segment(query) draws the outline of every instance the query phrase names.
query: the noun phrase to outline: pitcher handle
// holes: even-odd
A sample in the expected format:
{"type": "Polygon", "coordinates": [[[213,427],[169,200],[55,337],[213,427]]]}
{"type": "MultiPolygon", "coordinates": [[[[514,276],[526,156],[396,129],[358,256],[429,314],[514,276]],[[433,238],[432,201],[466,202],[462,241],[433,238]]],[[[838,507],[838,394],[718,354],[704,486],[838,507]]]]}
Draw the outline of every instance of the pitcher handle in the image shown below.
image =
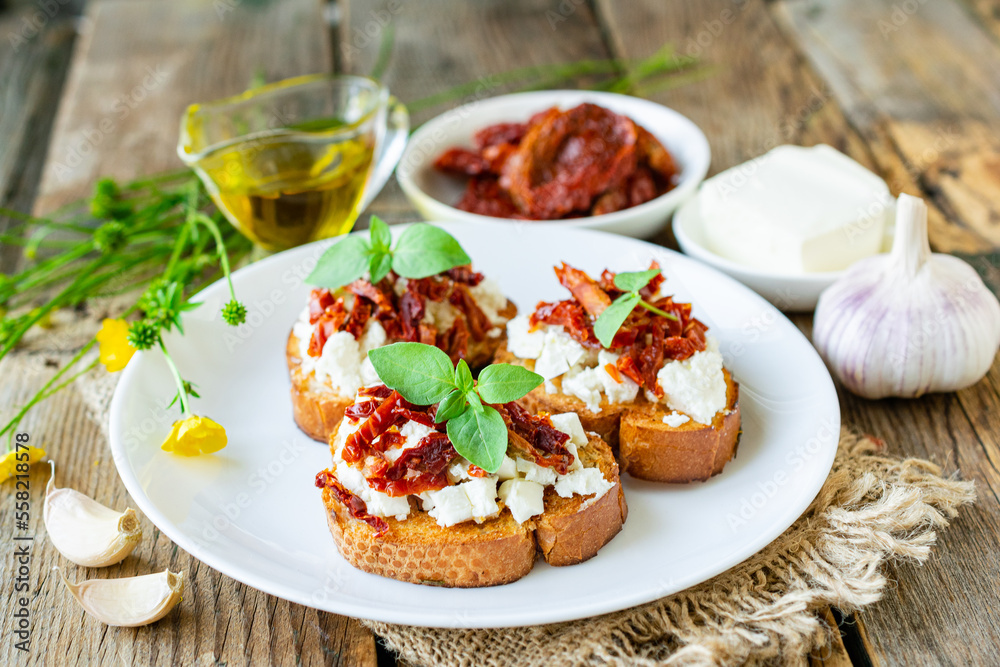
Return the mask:
{"type": "Polygon", "coordinates": [[[395,168],[402,155],[409,136],[409,116],[406,107],[394,97],[390,97],[387,111],[386,132],[375,160],[375,164],[364,191],[360,205],[359,210],[365,210],[382,190],[395,168]]]}

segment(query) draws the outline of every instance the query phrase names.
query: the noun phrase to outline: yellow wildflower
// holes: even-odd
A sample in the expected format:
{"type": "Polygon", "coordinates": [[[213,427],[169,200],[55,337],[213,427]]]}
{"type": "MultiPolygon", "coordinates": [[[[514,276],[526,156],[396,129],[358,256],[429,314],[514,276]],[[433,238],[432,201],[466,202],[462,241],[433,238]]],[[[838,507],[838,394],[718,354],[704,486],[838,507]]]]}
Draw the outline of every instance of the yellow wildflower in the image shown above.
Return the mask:
{"type": "Polygon", "coordinates": [[[27,465],[35,463],[42,459],[46,455],[45,450],[31,446],[28,446],[17,451],[13,450],[7,452],[0,460],[0,481],[4,481],[18,474],[27,474],[27,465]],[[19,470],[18,465],[25,466],[19,470]]]}
{"type": "Polygon", "coordinates": [[[174,423],[170,432],[160,449],[185,456],[193,456],[215,452],[225,447],[227,443],[227,436],[224,428],[210,419],[194,415],[174,423]]]}
{"type": "Polygon", "coordinates": [[[104,319],[101,328],[96,336],[100,348],[99,357],[100,362],[104,364],[109,372],[116,372],[123,369],[137,350],[128,343],[127,337],[129,325],[123,319],[104,319]]]}

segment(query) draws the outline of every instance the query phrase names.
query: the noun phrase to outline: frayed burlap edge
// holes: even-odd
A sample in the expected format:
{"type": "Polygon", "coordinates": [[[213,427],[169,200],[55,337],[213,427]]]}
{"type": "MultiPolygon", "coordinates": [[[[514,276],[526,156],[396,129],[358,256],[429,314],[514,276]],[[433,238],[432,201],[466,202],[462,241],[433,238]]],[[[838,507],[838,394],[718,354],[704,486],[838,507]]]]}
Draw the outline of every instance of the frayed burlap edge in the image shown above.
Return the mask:
{"type": "Polygon", "coordinates": [[[734,665],[770,662],[804,663],[809,653],[830,642],[830,630],[816,612],[832,605],[848,613],[879,599],[887,583],[881,567],[890,559],[926,560],[939,528],[945,527],[961,505],[974,501],[973,483],[943,478],[939,467],[921,459],[898,460],[879,455],[880,443],[843,431],[831,474],[811,506],[788,530],[766,548],[738,566],[702,584],[654,602],[620,612],[563,624],[487,630],[454,630],[406,626],[364,621],[393,650],[413,665],[455,665],[472,667],[586,665],[734,665]]]}

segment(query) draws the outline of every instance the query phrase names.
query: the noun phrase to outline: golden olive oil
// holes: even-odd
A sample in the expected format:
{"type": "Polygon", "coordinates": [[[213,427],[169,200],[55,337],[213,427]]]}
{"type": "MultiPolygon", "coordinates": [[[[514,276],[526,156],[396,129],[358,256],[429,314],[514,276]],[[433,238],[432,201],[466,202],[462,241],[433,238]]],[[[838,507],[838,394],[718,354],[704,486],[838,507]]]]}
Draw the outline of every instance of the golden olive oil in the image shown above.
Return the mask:
{"type": "Polygon", "coordinates": [[[199,162],[197,166],[215,185],[214,200],[245,234],[265,249],[275,251],[289,248],[317,239],[340,235],[350,230],[359,212],[358,207],[373,159],[373,146],[369,136],[330,139],[321,134],[306,138],[302,134],[276,133],[268,136],[252,138],[222,147],[199,162]]]}

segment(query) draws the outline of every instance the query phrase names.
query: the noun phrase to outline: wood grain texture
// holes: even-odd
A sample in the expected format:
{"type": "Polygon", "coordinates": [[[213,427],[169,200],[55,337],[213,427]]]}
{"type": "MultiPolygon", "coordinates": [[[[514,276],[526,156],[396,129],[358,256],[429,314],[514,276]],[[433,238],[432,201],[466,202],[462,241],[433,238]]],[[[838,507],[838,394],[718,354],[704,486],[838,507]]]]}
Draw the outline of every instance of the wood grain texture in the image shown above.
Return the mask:
{"type": "MultiPolygon", "coordinates": [[[[347,72],[368,74],[376,63],[379,45],[387,30],[394,30],[394,46],[391,59],[382,79],[394,94],[405,103],[421,99],[461,84],[480,82],[475,90],[461,99],[421,109],[412,114],[411,125],[415,126],[451,108],[480,99],[511,92],[515,86],[501,81],[496,75],[516,68],[576,62],[583,59],[608,57],[600,32],[587,3],[565,3],[574,10],[560,13],[557,4],[547,0],[478,0],[474,2],[443,2],[437,0],[351,0],[341,3],[343,15],[340,43],[341,59],[347,72]]],[[[369,209],[391,223],[419,219],[393,178],[369,209]]]]}
{"type": "MultiPolygon", "coordinates": [[[[326,31],[317,0],[250,1],[225,3],[132,1],[91,3],[58,115],[36,210],[42,213],[86,193],[97,176],[109,174],[126,179],[179,166],[175,153],[179,115],[186,104],[241,91],[260,68],[270,80],[329,68],[330,59],[326,31]],[[64,172],[57,167],[76,151],[82,160],[64,172]],[[79,150],[90,140],[93,151],[79,150]]],[[[173,664],[376,665],[374,638],[354,620],[302,607],[264,594],[217,573],[179,549],[143,517],[143,542],[122,564],[103,569],[78,568],[59,556],[46,540],[40,514],[48,468],[36,465],[31,472],[31,534],[35,537],[31,576],[32,646],[27,656],[16,653],[9,640],[0,647],[0,663],[61,664],[173,664]],[[183,602],[160,623],[140,629],[110,628],[85,615],[51,569],[59,565],[71,580],[128,576],[169,569],[187,574],[183,602]]],[[[34,411],[23,429],[58,462],[58,484],[77,489],[114,508],[133,505],[119,479],[105,441],[74,390],[66,390],[34,411]]],[[[68,356],[45,352],[10,356],[0,363],[0,407],[23,404],[68,356]]],[[[13,552],[13,502],[8,495],[0,509],[0,548],[13,552]]],[[[11,582],[13,558],[0,561],[0,578],[11,582]]],[[[4,613],[0,634],[9,639],[13,617],[4,613]]],[[[3,605],[13,610],[13,587],[3,587],[3,605]]]]}
{"type": "Polygon", "coordinates": [[[898,3],[888,1],[841,0],[819,3],[808,0],[788,0],[775,4],[775,16],[828,83],[853,124],[866,136],[883,135],[884,149],[901,162],[944,217],[932,220],[931,241],[937,249],[948,252],[985,253],[1000,249],[1000,126],[1000,51],[994,38],[959,1],[898,3]]]}

